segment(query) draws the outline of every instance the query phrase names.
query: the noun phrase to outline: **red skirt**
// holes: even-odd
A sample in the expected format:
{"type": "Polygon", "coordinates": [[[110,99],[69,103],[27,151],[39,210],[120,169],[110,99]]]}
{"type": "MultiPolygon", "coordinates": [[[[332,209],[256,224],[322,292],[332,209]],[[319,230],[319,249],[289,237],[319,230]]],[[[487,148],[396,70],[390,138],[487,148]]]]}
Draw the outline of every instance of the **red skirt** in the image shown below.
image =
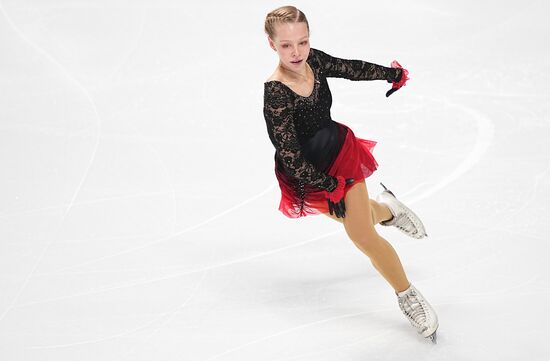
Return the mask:
{"type": "MultiPolygon", "coordinates": [[[[373,149],[378,142],[356,137],[353,131],[344,124],[336,122],[338,126],[343,127],[347,129],[347,133],[343,144],[335,159],[325,173],[334,176],[342,175],[345,178],[354,178],[355,182],[344,187],[344,195],[357,182],[362,180],[368,177],[378,168],[378,164],[372,154],[373,149]]],[[[287,174],[283,168],[275,162],[275,172],[281,191],[281,197],[279,206],[279,210],[286,216],[290,218],[297,218],[310,215],[316,215],[329,212],[328,204],[323,190],[314,186],[305,183],[287,174]]]]}

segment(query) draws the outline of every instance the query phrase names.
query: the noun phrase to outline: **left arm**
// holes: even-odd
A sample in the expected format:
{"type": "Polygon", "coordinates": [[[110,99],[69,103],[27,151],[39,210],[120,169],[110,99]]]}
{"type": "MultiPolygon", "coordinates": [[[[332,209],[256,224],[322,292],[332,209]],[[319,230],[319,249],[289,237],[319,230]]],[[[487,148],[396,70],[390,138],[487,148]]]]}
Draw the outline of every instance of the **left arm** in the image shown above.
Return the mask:
{"type": "Polygon", "coordinates": [[[364,80],[385,80],[389,82],[395,82],[400,80],[402,73],[402,69],[387,67],[372,63],[360,60],[351,60],[334,57],[318,49],[311,48],[319,60],[326,77],[333,77],[344,78],[355,81],[364,80]]]}

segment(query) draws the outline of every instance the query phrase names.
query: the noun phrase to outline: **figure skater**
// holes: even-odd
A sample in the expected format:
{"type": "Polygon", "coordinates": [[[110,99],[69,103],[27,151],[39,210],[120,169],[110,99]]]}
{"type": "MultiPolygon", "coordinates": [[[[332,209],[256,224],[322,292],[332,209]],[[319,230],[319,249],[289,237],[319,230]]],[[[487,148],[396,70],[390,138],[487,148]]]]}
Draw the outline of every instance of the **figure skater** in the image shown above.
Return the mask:
{"type": "Polygon", "coordinates": [[[416,214],[396,198],[394,194],[381,183],[384,189],[375,200],[369,198],[365,180],[379,167],[371,152],[377,142],[357,137],[349,127],[332,119],[330,112],[332,97],[326,77],[346,78],[353,81],[368,80],[385,80],[393,85],[386,94],[386,98],[406,84],[408,72],[397,61],[393,61],[390,68],[360,60],[350,60],[334,57],[309,45],[309,26],[305,14],[294,6],[282,6],[268,13],[265,20],[265,29],[270,47],[280,56],[277,68],[264,84],[264,106],[263,111],[270,140],[275,148],[275,172],[281,191],[280,211],[289,218],[323,214],[343,224],[348,236],[360,250],[370,258],[372,264],[394,289],[400,309],[418,332],[435,343],[438,319],[434,309],[407,278],[399,258],[393,247],[375,231],[374,225],[395,226],[402,232],[416,239],[427,236],[423,223],[416,214]]]}

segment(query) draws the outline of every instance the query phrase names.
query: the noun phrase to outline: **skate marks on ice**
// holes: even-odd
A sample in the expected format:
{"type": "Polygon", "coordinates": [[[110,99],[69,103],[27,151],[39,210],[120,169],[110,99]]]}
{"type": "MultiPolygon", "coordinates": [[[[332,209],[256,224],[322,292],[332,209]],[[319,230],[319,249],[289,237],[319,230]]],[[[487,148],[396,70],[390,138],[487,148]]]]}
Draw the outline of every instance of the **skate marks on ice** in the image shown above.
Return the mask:
{"type": "MultiPolygon", "coordinates": [[[[165,318],[158,326],[148,331],[150,332],[143,340],[149,339],[165,325],[182,309],[191,301],[202,285],[208,273],[206,270],[202,275],[201,279],[193,286],[193,290],[187,298],[170,311],[163,313],[156,317],[137,327],[107,336],[94,339],[89,339],[81,341],[63,344],[47,345],[32,345],[27,347],[30,349],[54,349],[72,347],[82,345],[98,343],[130,335],[148,329],[155,324],[165,318]]],[[[128,351],[123,357],[125,358],[128,354],[128,351]]],[[[120,355],[119,357],[116,359],[120,359],[120,355]]]]}
{"type": "Polygon", "coordinates": [[[270,185],[260,192],[245,199],[239,203],[200,222],[177,231],[167,236],[144,243],[138,246],[132,247],[118,252],[103,256],[94,258],[77,264],[61,268],[48,274],[61,274],[65,271],[94,263],[100,261],[122,255],[134,252],[168,241],[184,234],[195,230],[212,222],[217,219],[222,217],[241,208],[247,204],[261,198],[266,194],[276,188],[276,181],[273,181],[270,185]]]}
{"type": "MultiPolygon", "coordinates": [[[[72,193],[71,199],[62,215],[59,227],[61,227],[74,204],[77,197],[88,175],[97,153],[99,146],[101,135],[101,129],[102,123],[97,106],[89,92],[66,68],[49,53],[25,35],[17,25],[13,21],[0,1],[0,11],[3,15],[9,25],[18,36],[26,43],[46,58],[60,70],[63,75],[81,91],[89,102],[95,118],[97,126],[97,131],[95,139],[95,143],[83,174],[75,189],[72,193]]],[[[21,286],[8,306],[0,316],[0,323],[8,313],[14,308],[17,301],[22,293],[53,242],[56,237],[51,237],[50,241],[46,244],[30,271],[25,278],[21,286]]]]}
{"type": "Polygon", "coordinates": [[[454,108],[467,114],[469,119],[474,119],[477,130],[475,143],[473,148],[462,162],[450,173],[445,176],[438,182],[422,193],[415,191],[415,195],[410,198],[407,202],[413,204],[418,201],[427,198],[456,180],[475,166],[481,159],[493,142],[495,129],[493,121],[481,112],[473,108],[457,103],[452,102],[446,98],[440,99],[432,98],[432,100],[442,102],[450,108],[454,108]]]}
{"type": "MultiPolygon", "coordinates": [[[[81,91],[89,102],[94,115],[95,121],[96,131],[94,135],[95,141],[88,160],[85,164],[84,171],[68,203],[63,205],[65,209],[61,218],[61,227],[74,205],[80,204],[76,200],[90,172],[91,167],[95,161],[101,138],[102,130],[102,120],[99,114],[98,108],[88,89],[72,75],[66,67],[58,61],[55,57],[24,34],[14,22],[0,3],[0,10],[15,33],[34,49],[46,58],[60,70],[63,75],[81,91]]],[[[123,251],[59,269],[53,272],[63,274],[63,271],[75,268],[102,260],[145,248],[175,237],[195,229],[242,206],[260,197],[275,188],[275,181],[269,187],[258,194],[244,200],[240,203],[223,212],[195,225],[189,227],[181,231],[173,233],[168,237],[155,240],[146,244],[131,248],[123,251]]],[[[1,321],[13,308],[25,305],[48,302],[52,300],[44,300],[23,304],[16,304],[20,296],[28,283],[33,277],[37,275],[36,270],[54,241],[56,237],[52,237],[40,253],[8,307],[4,311],[0,316],[1,321]]],[[[101,342],[99,341],[122,336],[139,330],[143,328],[141,326],[133,330],[129,330],[119,334],[98,339],[84,341],[76,343],[44,346],[37,346],[34,348],[46,348],[67,347],[79,344],[101,342]]],[[[136,283],[132,282],[124,286],[133,285],[136,283]]],[[[70,297],[77,297],[82,294],[68,296],[70,297]]],[[[206,270],[214,267],[205,267],[206,270]]],[[[202,269],[194,272],[205,271],[202,269]]],[[[172,194],[176,193],[172,188],[172,194]]],[[[63,297],[54,300],[67,298],[63,297]]],[[[114,288],[110,287],[108,289],[112,290],[114,288]]],[[[182,305],[184,306],[188,299],[182,305]]],[[[154,320],[148,323],[155,322],[154,320]]]]}
{"type": "MultiPolygon", "coordinates": [[[[262,257],[269,256],[289,249],[296,248],[312,243],[318,242],[319,240],[327,238],[334,235],[342,233],[342,231],[339,227],[337,230],[321,234],[308,239],[285,246],[258,253],[248,256],[224,262],[184,271],[172,273],[160,277],[148,278],[145,280],[139,280],[115,286],[109,286],[69,295],[18,304],[17,307],[25,307],[49,302],[60,301],[78,297],[93,295],[104,292],[108,292],[130,287],[133,287],[180,277],[194,274],[242,263],[262,257]]],[[[62,273],[62,275],[68,274],[72,275],[73,273],[62,273]]],[[[83,274],[90,274],[86,270],[83,274]]],[[[112,272],[119,272],[117,270],[112,272]]]]}
{"type": "MultiPolygon", "coordinates": [[[[355,318],[362,315],[379,313],[380,312],[395,312],[394,307],[383,307],[383,308],[355,313],[336,316],[315,321],[288,328],[272,334],[252,340],[241,345],[227,350],[210,357],[203,361],[211,361],[220,359],[239,351],[246,350],[247,348],[278,337],[287,335],[291,339],[290,333],[304,329],[312,326],[316,326],[335,321],[341,321],[350,318],[355,318]]],[[[271,361],[293,359],[299,359],[303,357],[310,356],[322,355],[329,352],[347,348],[359,344],[378,339],[382,339],[395,331],[389,328],[368,336],[362,335],[352,342],[345,341],[337,346],[326,347],[318,351],[296,354],[279,358],[271,359],[271,361]]],[[[339,334],[331,335],[326,334],[326,338],[330,338],[332,343],[339,334]]],[[[250,352],[257,355],[259,350],[264,350],[266,346],[260,347],[256,350],[251,350],[250,352]]],[[[318,345],[315,349],[319,349],[318,345]]]]}
{"type": "MultiPolygon", "coordinates": [[[[423,104],[428,100],[433,102],[442,104],[451,111],[463,113],[466,116],[457,118],[465,122],[469,122],[473,121],[476,128],[476,139],[473,147],[465,158],[449,173],[445,175],[435,184],[427,181],[421,182],[415,185],[410,185],[408,190],[400,194],[401,199],[408,204],[413,204],[421,200],[426,199],[461,177],[476,165],[481,159],[493,142],[495,130],[494,122],[491,118],[475,108],[469,107],[464,104],[452,101],[448,98],[444,97],[437,97],[417,96],[418,101],[400,110],[384,111],[378,111],[369,109],[360,105],[340,104],[335,100],[333,104],[344,107],[349,111],[358,113],[381,114],[409,113],[427,107],[413,104],[423,104]],[[429,188],[422,192],[418,191],[424,187],[429,188]],[[409,195],[414,195],[409,198],[409,195]]],[[[340,92],[345,91],[343,88],[340,92]]]]}

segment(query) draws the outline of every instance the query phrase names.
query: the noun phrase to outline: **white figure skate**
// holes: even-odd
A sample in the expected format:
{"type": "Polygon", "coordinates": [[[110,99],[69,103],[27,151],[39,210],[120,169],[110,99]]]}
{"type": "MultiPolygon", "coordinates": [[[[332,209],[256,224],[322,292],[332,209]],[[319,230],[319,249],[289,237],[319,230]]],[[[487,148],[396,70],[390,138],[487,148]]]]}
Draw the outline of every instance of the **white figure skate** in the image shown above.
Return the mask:
{"type": "Polygon", "coordinates": [[[407,290],[397,293],[398,303],[403,313],[422,336],[431,339],[432,343],[437,343],[437,336],[436,332],[438,328],[438,318],[433,308],[416,288],[411,284],[407,290]]]}
{"type": "Polygon", "coordinates": [[[376,197],[377,202],[387,205],[394,218],[389,220],[380,222],[381,225],[386,226],[395,226],[402,232],[414,238],[419,239],[427,236],[424,225],[418,216],[411,210],[396,198],[393,192],[388,189],[380,182],[380,183],[385,190],[376,197]]]}

